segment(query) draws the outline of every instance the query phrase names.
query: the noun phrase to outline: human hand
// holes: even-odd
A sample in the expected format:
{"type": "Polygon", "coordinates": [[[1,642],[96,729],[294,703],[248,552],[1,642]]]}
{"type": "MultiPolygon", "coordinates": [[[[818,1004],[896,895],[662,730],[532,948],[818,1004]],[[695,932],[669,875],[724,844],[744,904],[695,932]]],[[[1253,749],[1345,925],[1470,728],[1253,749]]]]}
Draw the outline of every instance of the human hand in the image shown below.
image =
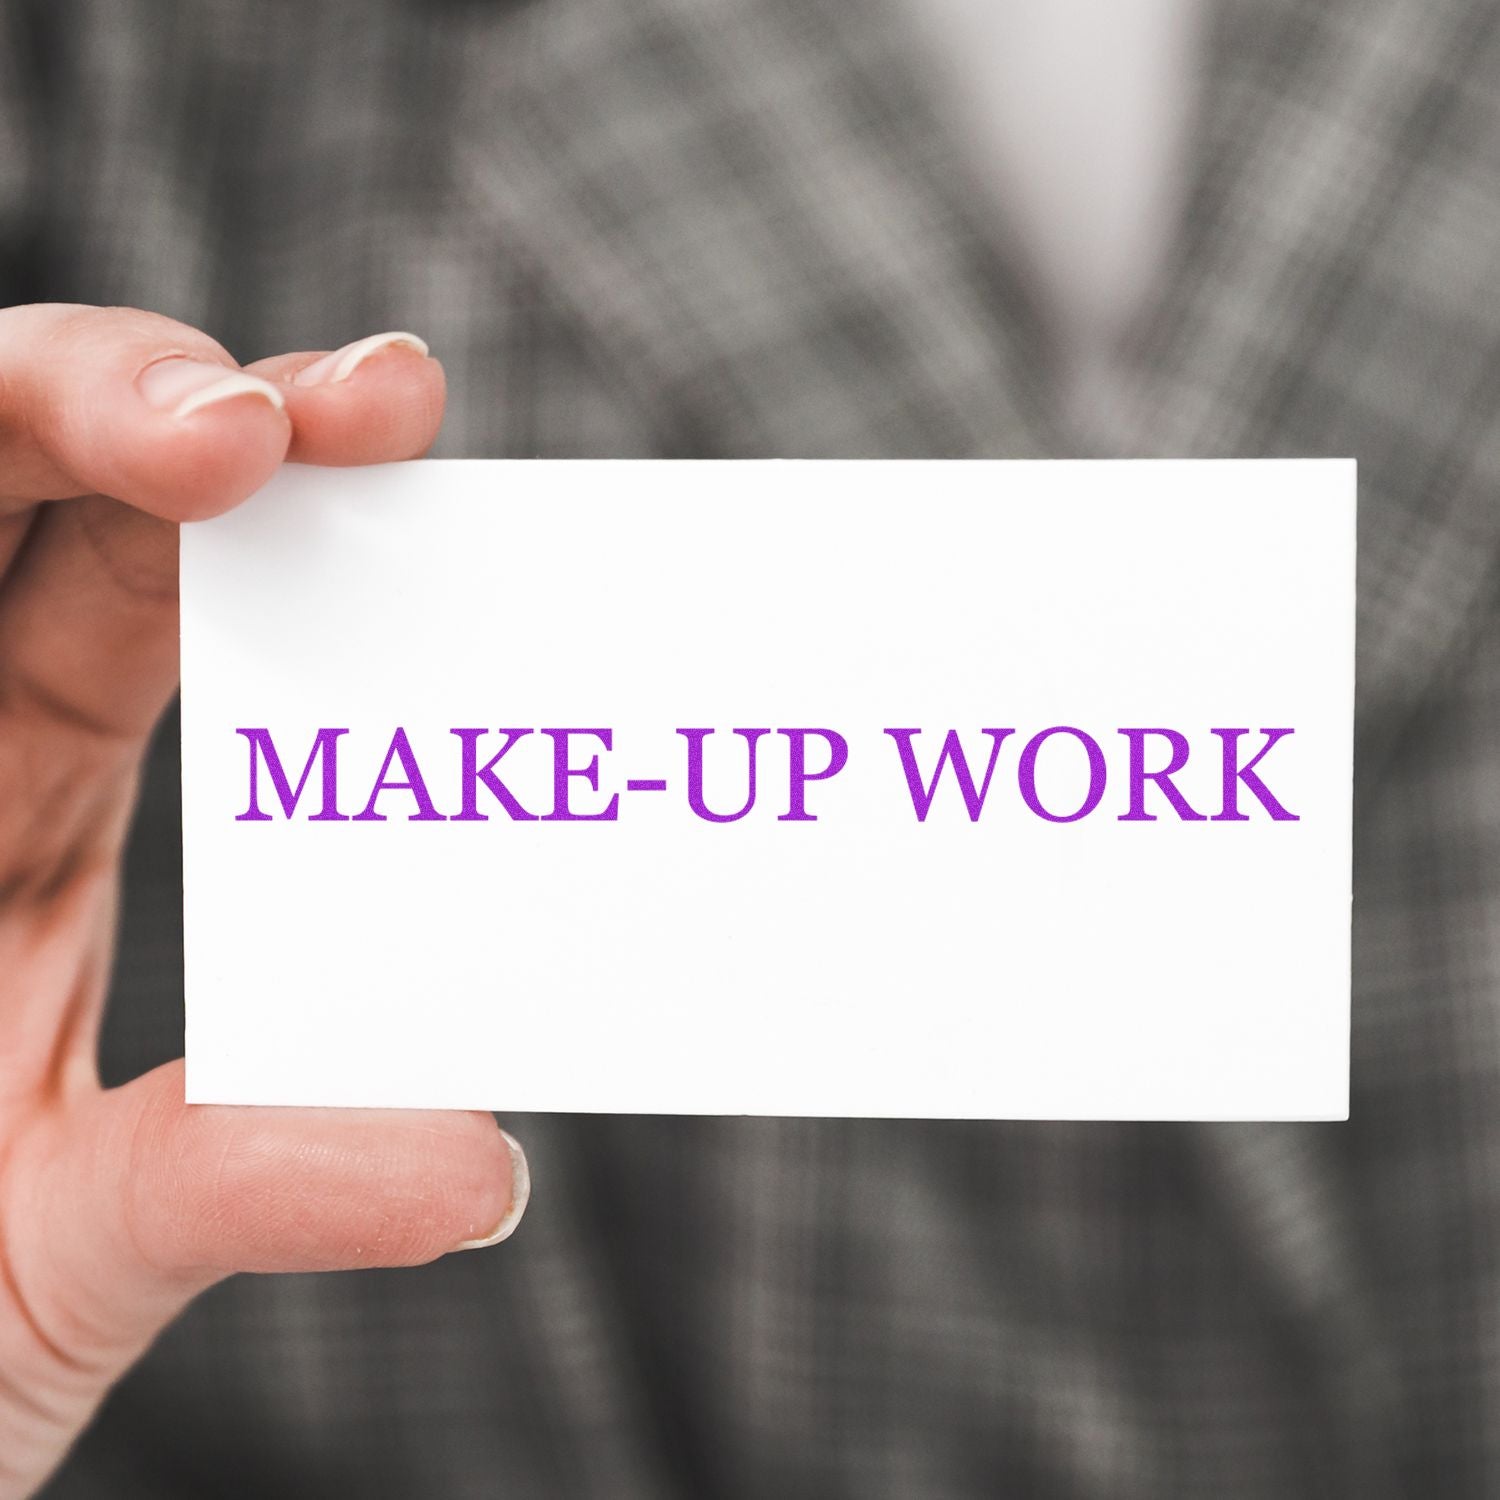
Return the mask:
{"type": "Polygon", "coordinates": [[[177,524],[226,511],[261,486],[284,459],[339,466],[402,459],[423,453],[437,432],[445,400],[442,369],[410,335],[372,338],[333,354],[288,353],[241,370],[214,340],[182,324],[143,311],[48,305],[0,309],[0,1500],[27,1495],[52,1471],[111,1385],[190,1298],[228,1273],[409,1265],[505,1237],[521,1216],[529,1186],[521,1151],[483,1113],[185,1107],[181,1063],[169,1064],[119,1089],[101,1090],[94,1061],[119,893],[122,851],[148,735],[174,691],[177,675],[177,524]]]}

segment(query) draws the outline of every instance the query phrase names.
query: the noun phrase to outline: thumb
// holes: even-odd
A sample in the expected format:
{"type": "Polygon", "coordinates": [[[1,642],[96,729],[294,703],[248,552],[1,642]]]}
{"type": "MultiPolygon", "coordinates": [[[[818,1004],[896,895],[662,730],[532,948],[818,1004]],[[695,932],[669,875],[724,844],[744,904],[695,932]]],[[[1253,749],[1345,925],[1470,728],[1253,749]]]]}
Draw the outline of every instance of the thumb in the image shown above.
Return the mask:
{"type": "Polygon", "coordinates": [[[524,1153],[488,1116],[480,1113],[186,1106],[180,1061],[42,1119],[15,1143],[0,1184],[4,1254],[0,1264],[0,1447],[4,1447],[7,1395],[20,1386],[62,1426],[82,1427],[106,1389],[192,1296],[234,1271],[296,1271],[420,1264],[454,1250],[498,1242],[515,1229],[530,1190],[524,1153]]]}

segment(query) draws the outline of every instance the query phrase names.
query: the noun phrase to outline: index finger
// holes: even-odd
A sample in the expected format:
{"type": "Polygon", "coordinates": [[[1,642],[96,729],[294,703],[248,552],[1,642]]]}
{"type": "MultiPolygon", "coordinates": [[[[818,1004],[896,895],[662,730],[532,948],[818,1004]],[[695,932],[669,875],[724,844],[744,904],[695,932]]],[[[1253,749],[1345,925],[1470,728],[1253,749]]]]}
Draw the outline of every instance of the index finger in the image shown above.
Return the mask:
{"type": "Polygon", "coordinates": [[[328,354],[317,351],[280,355],[243,370],[213,338],[184,324],[141,310],[52,304],[0,309],[0,514],[38,502],[98,492],[170,522],[199,519],[227,510],[263,485],[283,459],[338,465],[392,461],[419,455],[431,445],[441,421],[445,394],[442,369],[419,337],[405,333],[380,333],[328,354]]]}
{"type": "Polygon", "coordinates": [[[184,324],[142,310],[50,304],[0,309],[0,504],[12,510],[40,501],[100,492],[154,516],[176,521],[216,514],[260,487],[286,455],[293,436],[284,396],[276,384],[242,371],[227,352],[207,335],[184,324]]]}

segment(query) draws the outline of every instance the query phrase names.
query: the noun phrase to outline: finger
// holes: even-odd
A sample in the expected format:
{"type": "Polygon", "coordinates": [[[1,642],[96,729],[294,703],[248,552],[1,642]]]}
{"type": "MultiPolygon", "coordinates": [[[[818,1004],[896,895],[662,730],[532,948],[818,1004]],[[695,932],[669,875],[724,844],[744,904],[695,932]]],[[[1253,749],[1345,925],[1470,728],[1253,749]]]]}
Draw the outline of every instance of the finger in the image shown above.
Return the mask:
{"type": "MultiPolygon", "coordinates": [[[[9,732],[66,737],[74,751],[105,739],[133,754],[145,740],[175,690],[178,674],[177,526],[94,494],[63,505],[48,506],[35,518],[23,552],[11,570],[0,606],[0,705],[10,712],[9,732]]],[[[77,778],[77,766],[56,756],[59,773],[77,778]]]]}
{"type": "Polygon", "coordinates": [[[232,1271],[303,1271],[421,1264],[455,1250],[497,1243],[516,1227],[529,1195],[529,1175],[521,1149],[485,1113],[185,1106],[180,1061],[92,1099],[19,1145],[7,1174],[5,1211],[13,1288],[40,1340],[76,1365],[123,1365],[196,1293],[232,1271]]]}
{"type": "Polygon", "coordinates": [[[12,510],[35,501],[98,492],[154,515],[177,521],[219,513],[262,485],[286,455],[293,434],[280,387],[242,371],[216,341],[189,326],[141,310],[48,304],[0,309],[0,505],[12,510]]]}
{"type": "Polygon", "coordinates": [[[412,333],[391,332],[369,336],[330,353],[307,352],[283,355],[253,363],[248,370],[274,383],[282,391],[294,429],[288,458],[301,462],[329,465],[353,465],[394,461],[421,456],[432,445],[442,419],[446,386],[442,366],[428,355],[426,343],[412,333]]]}

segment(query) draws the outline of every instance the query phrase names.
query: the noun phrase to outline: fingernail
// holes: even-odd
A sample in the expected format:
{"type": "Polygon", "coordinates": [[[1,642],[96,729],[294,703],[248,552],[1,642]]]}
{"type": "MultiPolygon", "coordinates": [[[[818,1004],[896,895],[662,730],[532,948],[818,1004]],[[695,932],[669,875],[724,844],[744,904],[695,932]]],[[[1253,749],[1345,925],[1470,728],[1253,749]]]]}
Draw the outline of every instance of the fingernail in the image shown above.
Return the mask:
{"type": "Polygon", "coordinates": [[[530,1190],[529,1168],[524,1151],[514,1137],[502,1129],[501,1134],[510,1153],[512,1177],[511,1199],[509,1207],[498,1225],[487,1237],[463,1241],[453,1248],[457,1251],[485,1248],[499,1243],[510,1237],[520,1222],[529,1200],[530,1190]]]}
{"type": "Polygon", "coordinates": [[[416,335],[408,332],[394,331],[366,337],[322,357],[296,374],[291,382],[298,387],[337,383],[348,379],[360,365],[380,350],[390,347],[408,347],[425,357],[430,352],[427,343],[416,335]]]}
{"type": "Polygon", "coordinates": [[[269,382],[244,372],[229,369],[219,364],[194,360],[183,356],[170,356],[150,365],[137,376],[137,389],[149,404],[180,419],[205,407],[242,396],[255,396],[265,400],[277,411],[284,409],[284,399],[280,391],[269,382]]]}

